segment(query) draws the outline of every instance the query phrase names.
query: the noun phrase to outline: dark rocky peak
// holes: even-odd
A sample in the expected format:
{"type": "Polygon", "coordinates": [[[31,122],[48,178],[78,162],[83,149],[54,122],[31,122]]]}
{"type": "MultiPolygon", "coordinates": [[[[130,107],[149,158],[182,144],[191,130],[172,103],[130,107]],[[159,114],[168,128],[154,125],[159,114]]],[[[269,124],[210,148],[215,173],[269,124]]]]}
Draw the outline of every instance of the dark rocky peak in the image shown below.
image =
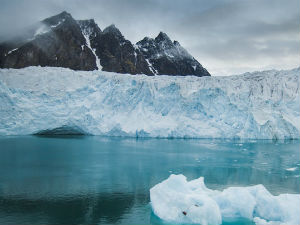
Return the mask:
{"type": "Polygon", "coordinates": [[[187,55],[183,48],[180,45],[177,41],[172,42],[168,35],[162,32],[161,31],[155,39],[154,39],[146,37],[142,40],[136,43],[142,53],[148,58],[171,57],[180,57],[183,52],[185,56],[186,55],[187,55]]]}
{"type": "Polygon", "coordinates": [[[176,46],[181,46],[179,42],[175,40],[174,40],[173,44],[176,46]]]}
{"type": "Polygon", "coordinates": [[[153,68],[154,74],[179,75],[187,75],[206,76],[210,75],[201,65],[198,61],[191,56],[177,41],[172,42],[168,35],[162,32],[161,31],[155,39],[149,38],[147,37],[137,43],[137,46],[144,57],[149,63],[150,68],[153,68]]]}
{"type": "Polygon", "coordinates": [[[95,22],[94,19],[90,19],[88,20],[77,20],[77,22],[79,25],[83,34],[86,35],[87,35],[91,38],[95,38],[103,32],[101,30],[95,22]]]}
{"type": "Polygon", "coordinates": [[[80,28],[77,22],[72,18],[71,14],[70,14],[65,11],[63,11],[63,12],[57,15],[47,18],[40,22],[40,25],[36,30],[32,38],[32,40],[39,38],[42,38],[39,36],[44,35],[51,35],[52,32],[55,35],[57,39],[62,39],[67,38],[65,37],[69,35],[72,36],[80,42],[81,42],[85,39],[82,36],[80,28]]]}
{"type": "Polygon", "coordinates": [[[76,70],[93,70],[97,68],[94,53],[88,48],[84,46],[86,42],[78,23],[74,20],[70,14],[66,12],[63,12],[59,14],[48,18],[40,22],[34,31],[33,35],[25,42],[12,49],[6,49],[2,50],[0,45],[0,67],[5,68],[21,68],[29,66],[50,66],[70,68],[76,70]]]}
{"type": "Polygon", "coordinates": [[[97,30],[99,32],[101,32],[101,30],[98,26],[94,20],[95,19],[89,19],[85,20],[77,20],[78,23],[81,28],[93,28],[97,30]]]}
{"type": "Polygon", "coordinates": [[[63,23],[67,21],[68,22],[74,22],[76,21],[72,18],[71,14],[70,14],[65,11],[63,11],[63,12],[54,16],[47,18],[41,22],[52,27],[56,27],[63,23]]]}
{"type": "Polygon", "coordinates": [[[159,47],[160,51],[163,51],[167,49],[171,49],[174,48],[174,45],[170,38],[169,39],[168,35],[162,32],[160,32],[158,36],[155,39],[155,40],[158,45],[158,49],[159,47]]]}
{"type": "Polygon", "coordinates": [[[103,30],[103,34],[110,34],[115,36],[119,38],[120,39],[124,39],[123,35],[122,34],[118,28],[113,24],[107,27],[103,30]]]}
{"type": "Polygon", "coordinates": [[[152,38],[146,37],[144,38],[140,41],[135,44],[139,47],[144,47],[155,46],[156,44],[155,40],[152,38]]]}
{"type": "Polygon", "coordinates": [[[166,33],[162,32],[161,31],[155,39],[156,42],[158,43],[162,42],[166,42],[171,44],[172,42],[171,40],[166,33]]]}

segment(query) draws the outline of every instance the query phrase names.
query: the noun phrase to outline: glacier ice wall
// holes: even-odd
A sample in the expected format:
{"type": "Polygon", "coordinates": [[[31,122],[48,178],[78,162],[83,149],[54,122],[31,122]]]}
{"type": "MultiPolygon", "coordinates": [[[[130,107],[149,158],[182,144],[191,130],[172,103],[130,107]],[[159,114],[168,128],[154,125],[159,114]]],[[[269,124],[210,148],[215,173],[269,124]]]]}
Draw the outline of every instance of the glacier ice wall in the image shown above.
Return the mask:
{"type": "Polygon", "coordinates": [[[22,135],[67,128],[87,134],[117,136],[211,138],[285,139],[299,138],[300,126],[300,114],[299,81],[300,68],[286,71],[277,71],[273,70],[226,77],[199,77],[189,76],[185,77],[163,76],[128,75],[97,71],[73,71],[65,68],[30,67],[22,69],[0,69],[0,135],[22,135]]]}

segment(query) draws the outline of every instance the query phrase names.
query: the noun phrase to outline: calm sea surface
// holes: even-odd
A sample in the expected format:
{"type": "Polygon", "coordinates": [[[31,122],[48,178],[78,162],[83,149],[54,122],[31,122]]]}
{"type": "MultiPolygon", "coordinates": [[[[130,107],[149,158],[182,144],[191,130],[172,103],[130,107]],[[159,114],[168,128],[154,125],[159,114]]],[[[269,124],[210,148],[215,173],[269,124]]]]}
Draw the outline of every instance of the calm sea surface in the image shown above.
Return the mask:
{"type": "MultiPolygon", "coordinates": [[[[189,179],[194,179],[204,175],[207,187],[215,189],[222,189],[229,186],[246,186],[258,184],[263,184],[272,194],[289,193],[300,193],[300,141],[253,141],[211,140],[155,139],[111,138],[92,136],[49,137],[23,136],[21,137],[0,137],[0,224],[141,224],[164,224],[156,216],[152,214],[149,202],[149,189],[156,184],[167,178],[171,174],[183,174],[189,179]]],[[[229,221],[223,224],[253,224],[249,221],[229,221]]]]}

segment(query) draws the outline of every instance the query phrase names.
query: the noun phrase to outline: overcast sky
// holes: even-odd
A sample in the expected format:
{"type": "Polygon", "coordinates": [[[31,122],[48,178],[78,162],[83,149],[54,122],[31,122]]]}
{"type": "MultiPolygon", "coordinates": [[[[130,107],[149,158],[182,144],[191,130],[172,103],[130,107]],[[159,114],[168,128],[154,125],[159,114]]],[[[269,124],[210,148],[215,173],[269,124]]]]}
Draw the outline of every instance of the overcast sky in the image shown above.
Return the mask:
{"type": "Polygon", "coordinates": [[[155,37],[161,31],[167,33],[172,40],[177,40],[213,75],[225,75],[236,74],[250,71],[270,69],[286,69],[299,67],[300,63],[300,0],[295,0],[0,0],[0,40],[15,33],[20,29],[64,10],[70,12],[75,19],[85,19],[94,18],[102,30],[110,24],[115,24],[127,39],[135,43],[146,36],[155,37]]]}

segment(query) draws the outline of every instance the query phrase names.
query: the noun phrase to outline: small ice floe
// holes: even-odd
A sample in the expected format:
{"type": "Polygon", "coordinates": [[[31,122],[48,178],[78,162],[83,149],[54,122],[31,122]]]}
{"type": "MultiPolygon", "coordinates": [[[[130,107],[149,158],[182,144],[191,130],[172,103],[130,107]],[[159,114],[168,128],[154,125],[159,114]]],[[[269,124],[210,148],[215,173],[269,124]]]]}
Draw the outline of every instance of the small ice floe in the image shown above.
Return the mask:
{"type": "Polygon", "coordinates": [[[296,171],[297,169],[297,167],[293,167],[291,168],[287,168],[286,171],[296,171]]]}
{"type": "Polygon", "coordinates": [[[171,174],[169,178],[150,189],[150,197],[152,209],[155,215],[166,222],[174,224],[190,224],[213,225],[220,225],[223,221],[241,218],[245,218],[253,221],[258,225],[273,225],[277,224],[300,225],[300,194],[281,194],[277,196],[272,195],[263,185],[258,185],[246,187],[230,187],[221,191],[209,189],[205,185],[203,177],[188,182],[185,176],[171,174]]]}

